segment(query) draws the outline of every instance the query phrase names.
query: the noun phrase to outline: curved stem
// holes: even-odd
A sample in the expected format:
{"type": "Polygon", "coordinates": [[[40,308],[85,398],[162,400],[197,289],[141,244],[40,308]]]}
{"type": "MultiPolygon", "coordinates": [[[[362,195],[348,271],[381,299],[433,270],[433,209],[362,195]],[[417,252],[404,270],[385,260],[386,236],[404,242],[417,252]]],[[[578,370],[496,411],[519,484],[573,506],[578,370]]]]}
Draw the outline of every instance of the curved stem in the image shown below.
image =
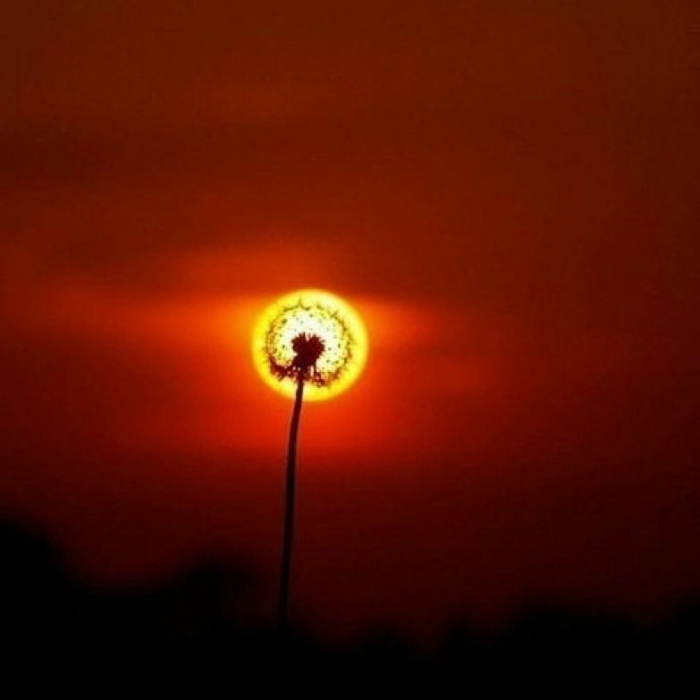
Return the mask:
{"type": "Polygon", "coordinates": [[[288,630],[288,616],[291,562],[293,542],[296,472],[296,458],[298,435],[304,388],[304,377],[300,375],[298,379],[288,441],[284,523],[283,532],[278,608],[278,623],[280,630],[284,631],[288,630]]]}

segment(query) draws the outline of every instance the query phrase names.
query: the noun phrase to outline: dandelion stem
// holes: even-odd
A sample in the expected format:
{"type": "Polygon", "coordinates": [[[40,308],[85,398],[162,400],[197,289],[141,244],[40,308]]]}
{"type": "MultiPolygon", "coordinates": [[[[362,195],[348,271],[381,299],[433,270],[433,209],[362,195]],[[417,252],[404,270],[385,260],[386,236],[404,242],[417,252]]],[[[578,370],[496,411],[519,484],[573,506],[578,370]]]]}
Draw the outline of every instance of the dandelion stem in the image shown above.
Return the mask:
{"type": "Polygon", "coordinates": [[[278,606],[278,623],[280,631],[288,631],[288,619],[291,561],[292,556],[294,521],[296,474],[296,459],[298,434],[303,398],[305,373],[301,373],[297,379],[297,385],[288,441],[284,520],[278,606]]]}

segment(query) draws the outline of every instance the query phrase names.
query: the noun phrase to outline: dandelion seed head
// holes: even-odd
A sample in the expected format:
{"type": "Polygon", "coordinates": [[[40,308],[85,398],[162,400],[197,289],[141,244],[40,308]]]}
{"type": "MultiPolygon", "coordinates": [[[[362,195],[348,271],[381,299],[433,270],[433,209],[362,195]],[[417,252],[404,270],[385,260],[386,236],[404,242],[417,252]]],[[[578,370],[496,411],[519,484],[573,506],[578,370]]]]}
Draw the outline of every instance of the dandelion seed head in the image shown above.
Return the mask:
{"type": "Polygon", "coordinates": [[[287,395],[292,395],[297,382],[302,379],[307,386],[307,398],[314,399],[327,398],[345,389],[357,378],[365,363],[367,344],[364,325],[354,310],[336,296],[315,290],[303,290],[284,297],[267,309],[261,318],[254,336],[254,353],[256,366],[268,383],[287,395]]]}

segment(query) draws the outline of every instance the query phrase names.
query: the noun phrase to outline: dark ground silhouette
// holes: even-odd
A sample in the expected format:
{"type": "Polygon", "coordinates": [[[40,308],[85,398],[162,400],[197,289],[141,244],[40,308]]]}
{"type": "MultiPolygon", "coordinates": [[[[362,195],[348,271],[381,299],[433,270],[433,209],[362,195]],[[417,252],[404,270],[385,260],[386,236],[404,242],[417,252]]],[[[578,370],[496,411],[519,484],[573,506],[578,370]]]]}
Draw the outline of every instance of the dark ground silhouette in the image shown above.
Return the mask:
{"type": "Polygon", "coordinates": [[[674,684],[694,683],[700,667],[700,608],[689,606],[649,630],[621,618],[559,610],[532,610],[518,617],[497,638],[485,638],[458,622],[446,634],[440,648],[433,655],[420,654],[404,641],[389,634],[373,634],[350,645],[330,647],[301,632],[279,635],[274,629],[247,624],[240,600],[255,580],[249,573],[229,564],[208,562],[163,585],[137,589],[92,590],[73,578],[48,540],[23,526],[7,522],[0,525],[0,602],[2,689],[22,688],[22,695],[36,688],[97,696],[114,689],[136,693],[148,685],[162,693],[186,689],[198,696],[219,693],[235,694],[277,685],[283,680],[309,690],[316,687],[329,696],[350,688],[369,693],[377,682],[427,691],[442,686],[463,693],[492,690],[550,689],[563,698],[587,687],[627,692],[657,684],[658,692],[667,698],[674,684]]]}

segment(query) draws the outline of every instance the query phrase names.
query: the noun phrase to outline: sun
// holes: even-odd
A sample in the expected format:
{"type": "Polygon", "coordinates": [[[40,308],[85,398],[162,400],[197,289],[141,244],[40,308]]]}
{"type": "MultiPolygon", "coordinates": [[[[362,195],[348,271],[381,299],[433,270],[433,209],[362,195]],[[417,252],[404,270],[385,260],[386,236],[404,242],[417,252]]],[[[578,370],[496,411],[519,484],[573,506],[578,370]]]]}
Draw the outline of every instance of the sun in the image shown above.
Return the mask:
{"type": "Polygon", "coordinates": [[[253,361],[258,372],[267,385],[289,398],[294,398],[298,376],[294,364],[298,362],[300,347],[308,347],[309,342],[316,344],[312,367],[305,382],[305,399],[313,401],[329,399],[345,391],[358,379],[366,363],[368,351],[367,333],[361,317],[349,304],[334,294],[317,289],[303,289],[282,296],[264,310],[259,317],[253,330],[252,343],[253,361]]]}

